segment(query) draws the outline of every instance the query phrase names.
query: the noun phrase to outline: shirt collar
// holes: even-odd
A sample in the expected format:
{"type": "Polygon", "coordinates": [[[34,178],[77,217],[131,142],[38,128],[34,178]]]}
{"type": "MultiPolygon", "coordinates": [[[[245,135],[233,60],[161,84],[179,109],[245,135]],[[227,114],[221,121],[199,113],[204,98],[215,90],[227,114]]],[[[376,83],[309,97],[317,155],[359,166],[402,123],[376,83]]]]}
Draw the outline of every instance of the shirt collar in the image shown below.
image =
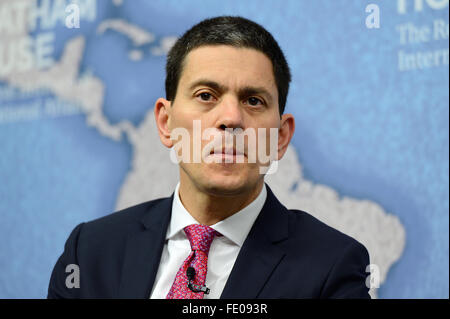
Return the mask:
{"type": "MultiPolygon", "coordinates": [[[[267,195],[266,185],[264,184],[260,193],[254,201],[239,211],[227,218],[211,226],[214,229],[233,242],[238,246],[242,246],[249,232],[266,201],[267,195]]],[[[172,205],[172,215],[166,236],[166,239],[170,239],[185,228],[186,226],[194,224],[199,224],[190,214],[185,208],[182,203],[179,196],[179,187],[180,183],[178,183],[175,189],[174,198],[172,205]]]]}

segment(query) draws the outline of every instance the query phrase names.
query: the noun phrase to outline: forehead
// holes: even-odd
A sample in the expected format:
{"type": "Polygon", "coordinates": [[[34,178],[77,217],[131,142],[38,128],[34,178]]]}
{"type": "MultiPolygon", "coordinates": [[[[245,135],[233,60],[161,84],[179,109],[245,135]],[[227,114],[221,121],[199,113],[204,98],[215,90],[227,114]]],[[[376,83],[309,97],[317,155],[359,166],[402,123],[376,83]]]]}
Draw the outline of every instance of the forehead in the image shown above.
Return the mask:
{"type": "Polygon", "coordinates": [[[192,83],[200,79],[209,79],[231,88],[239,88],[245,86],[249,86],[264,87],[275,95],[277,95],[277,90],[274,76],[272,63],[268,57],[263,53],[257,50],[249,48],[239,48],[227,45],[216,45],[212,46],[203,46],[193,49],[185,58],[181,75],[179,85],[186,88],[192,83]]]}

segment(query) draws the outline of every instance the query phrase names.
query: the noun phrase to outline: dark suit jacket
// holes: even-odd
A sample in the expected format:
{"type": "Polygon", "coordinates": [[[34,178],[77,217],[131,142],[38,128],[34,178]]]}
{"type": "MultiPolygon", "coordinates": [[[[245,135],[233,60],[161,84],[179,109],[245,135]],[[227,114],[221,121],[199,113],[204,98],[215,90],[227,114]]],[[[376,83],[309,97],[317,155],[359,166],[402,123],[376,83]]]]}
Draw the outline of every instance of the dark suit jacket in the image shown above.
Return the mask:
{"type": "MultiPolygon", "coordinates": [[[[352,238],[326,225],[305,212],[297,210],[289,210],[280,203],[267,186],[268,195],[264,205],[241,249],[220,298],[370,298],[365,282],[368,275],[365,270],[369,262],[368,253],[364,246],[352,238]]],[[[63,253],[57,261],[51,276],[48,292],[48,298],[149,298],[158,269],[171,213],[172,197],[154,200],[137,205],[96,220],[78,225],[69,236],[63,253]],[[71,273],[65,273],[67,264],[77,264],[80,270],[80,288],[69,288],[65,286],[66,279],[71,273]]]]}

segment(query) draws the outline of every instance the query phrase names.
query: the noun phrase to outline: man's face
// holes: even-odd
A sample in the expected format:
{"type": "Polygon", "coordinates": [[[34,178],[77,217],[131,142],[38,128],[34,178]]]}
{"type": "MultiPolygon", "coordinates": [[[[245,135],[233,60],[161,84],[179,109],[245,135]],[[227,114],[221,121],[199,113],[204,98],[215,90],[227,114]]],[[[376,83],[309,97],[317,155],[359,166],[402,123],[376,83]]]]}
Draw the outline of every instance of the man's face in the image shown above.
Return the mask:
{"type": "MultiPolygon", "coordinates": [[[[239,48],[223,45],[215,46],[202,46],[191,51],[185,59],[175,98],[168,111],[168,129],[185,128],[190,134],[190,143],[191,161],[180,162],[180,180],[188,179],[191,184],[202,191],[216,195],[233,195],[248,191],[263,183],[263,177],[259,169],[262,163],[248,161],[248,152],[252,150],[258,152],[258,147],[264,147],[267,155],[270,140],[269,136],[270,128],[280,128],[280,118],[278,102],[278,92],[273,73],[272,63],[264,54],[256,50],[247,48],[239,48]],[[237,163],[236,155],[230,155],[227,147],[223,151],[215,150],[216,154],[209,155],[209,163],[205,163],[203,156],[201,163],[192,163],[193,153],[199,150],[204,151],[207,144],[212,141],[213,136],[206,140],[201,139],[201,147],[192,145],[200,140],[194,140],[194,120],[200,120],[202,135],[206,128],[212,130],[224,137],[230,135],[225,128],[232,129],[253,129],[258,138],[258,128],[266,130],[266,137],[265,145],[257,142],[249,146],[249,138],[245,139],[243,151],[243,162],[237,163]],[[221,163],[217,163],[217,158],[222,159],[221,163]]],[[[224,140],[223,146],[227,146],[224,140]]]]}

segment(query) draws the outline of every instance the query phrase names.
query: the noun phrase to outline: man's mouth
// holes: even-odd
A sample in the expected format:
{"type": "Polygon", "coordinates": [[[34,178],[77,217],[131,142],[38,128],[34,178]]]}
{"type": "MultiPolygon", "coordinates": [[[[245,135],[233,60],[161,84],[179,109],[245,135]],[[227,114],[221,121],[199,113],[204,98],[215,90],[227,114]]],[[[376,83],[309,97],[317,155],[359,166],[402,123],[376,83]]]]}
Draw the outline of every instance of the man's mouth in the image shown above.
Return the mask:
{"type": "Polygon", "coordinates": [[[210,155],[213,154],[221,154],[228,155],[241,156],[245,156],[245,154],[244,152],[233,147],[223,147],[220,149],[215,149],[211,150],[210,155]]]}
{"type": "Polygon", "coordinates": [[[217,158],[221,160],[220,162],[231,163],[235,163],[239,162],[243,163],[246,156],[244,151],[241,150],[234,147],[224,147],[220,148],[212,149],[209,155],[217,158]]]}

